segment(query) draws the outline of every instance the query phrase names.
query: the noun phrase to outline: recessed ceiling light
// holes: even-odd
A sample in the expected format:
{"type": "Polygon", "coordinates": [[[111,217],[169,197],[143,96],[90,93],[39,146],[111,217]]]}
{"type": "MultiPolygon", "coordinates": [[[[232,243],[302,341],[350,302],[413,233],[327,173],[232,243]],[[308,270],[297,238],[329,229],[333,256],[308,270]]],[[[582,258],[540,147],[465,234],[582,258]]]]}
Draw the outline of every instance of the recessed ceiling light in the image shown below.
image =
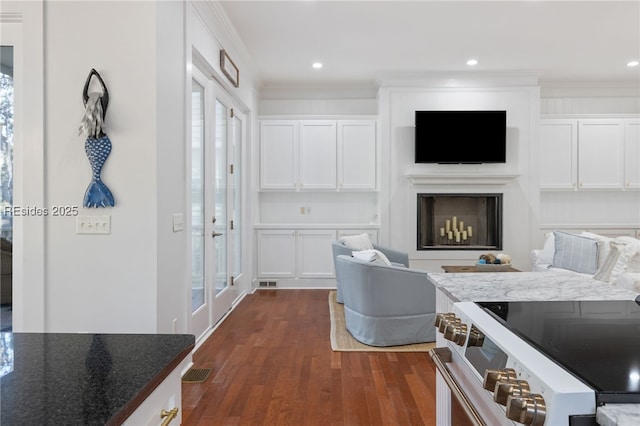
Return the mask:
{"type": "Polygon", "coordinates": [[[316,62],[312,64],[312,67],[315,69],[319,69],[323,67],[323,64],[319,62],[316,62]]]}
{"type": "Polygon", "coordinates": [[[474,66],[478,64],[478,60],[474,59],[470,59],[465,63],[470,66],[474,66]]]}
{"type": "Polygon", "coordinates": [[[630,67],[635,67],[639,65],[640,65],[640,62],[636,60],[632,61],[631,61],[627,63],[627,66],[630,67]]]}

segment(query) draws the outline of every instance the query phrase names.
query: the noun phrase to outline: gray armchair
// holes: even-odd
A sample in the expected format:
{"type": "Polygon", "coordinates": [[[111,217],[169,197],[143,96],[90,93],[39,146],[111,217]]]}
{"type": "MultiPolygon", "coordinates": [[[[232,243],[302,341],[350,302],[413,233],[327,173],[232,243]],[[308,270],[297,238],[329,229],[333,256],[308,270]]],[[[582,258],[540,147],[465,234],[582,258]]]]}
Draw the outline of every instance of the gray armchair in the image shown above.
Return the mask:
{"type": "Polygon", "coordinates": [[[435,287],[427,278],[426,271],[397,266],[388,266],[378,263],[365,261],[345,255],[338,255],[336,259],[336,272],[346,285],[342,285],[346,328],[358,341],[373,346],[391,346],[435,341],[436,331],[433,326],[435,317],[435,287]]]}
{"type": "MultiPolygon", "coordinates": [[[[334,261],[334,267],[336,275],[337,301],[339,303],[343,303],[342,288],[342,280],[336,264],[336,260],[337,256],[342,255],[351,256],[353,249],[345,245],[342,241],[337,240],[332,242],[332,249],[334,261]]],[[[409,263],[408,254],[403,252],[373,244],[374,249],[381,251],[389,260],[392,263],[408,267],[409,263]]]]}

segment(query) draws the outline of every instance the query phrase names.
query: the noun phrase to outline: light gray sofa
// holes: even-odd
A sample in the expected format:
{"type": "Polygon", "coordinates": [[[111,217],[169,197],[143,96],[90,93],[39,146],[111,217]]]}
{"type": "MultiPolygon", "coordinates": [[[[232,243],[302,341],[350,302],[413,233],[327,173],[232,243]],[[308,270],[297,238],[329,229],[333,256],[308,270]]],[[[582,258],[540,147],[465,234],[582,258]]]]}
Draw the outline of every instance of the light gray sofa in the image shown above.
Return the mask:
{"type": "Polygon", "coordinates": [[[336,259],[336,273],[343,280],[342,291],[346,324],[347,330],[360,342],[373,346],[391,346],[435,341],[436,331],[434,326],[435,312],[435,287],[428,279],[425,271],[394,265],[389,266],[375,262],[370,262],[344,255],[338,255],[336,259]]]}
{"type": "MultiPolygon", "coordinates": [[[[341,241],[336,240],[332,242],[332,248],[336,277],[337,299],[338,303],[343,303],[342,288],[340,273],[335,264],[337,256],[342,255],[351,256],[353,249],[348,247],[341,241]]],[[[373,244],[374,249],[378,250],[384,254],[388,258],[391,263],[408,267],[409,265],[408,253],[403,252],[373,244]]]]}

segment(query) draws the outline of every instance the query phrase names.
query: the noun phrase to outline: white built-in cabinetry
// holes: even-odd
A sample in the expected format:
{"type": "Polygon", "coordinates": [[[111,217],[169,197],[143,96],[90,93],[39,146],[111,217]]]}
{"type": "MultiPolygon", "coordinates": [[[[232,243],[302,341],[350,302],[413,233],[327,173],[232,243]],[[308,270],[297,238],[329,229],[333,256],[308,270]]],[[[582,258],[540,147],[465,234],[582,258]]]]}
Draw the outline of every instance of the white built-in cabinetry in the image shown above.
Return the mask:
{"type": "Polygon", "coordinates": [[[623,190],[640,189],[640,167],[638,159],[640,148],[639,120],[624,118],[556,118],[541,120],[540,135],[540,187],[544,190],[623,190]]]}
{"type": "Polygon", "coordinates": [[[376,130],[375,121],[369,120],[260,120],[260,190],[376,190],[376,130]]]}
{"type": "Polygon", "coordinates": [[[355,119],[351,117],[290,119],[286,117],[268,118],[261,117],[259,121],[259,179],[258,206],[255,225],[256,233],[257,283],[277,281],[279,287],[324,287],[335,285],[335,276],[331,246],[332,241],[345,235],[353,235],[366,232],[376,243],[378,228],[378,145],[375,118],[355,119]]]}
{"type": "Polygon", "coordinates": [[[640,119],[634,120],[627,120],[625,124],[625,144],[624,148],[625,158],[625,188],[630,189],[640,189],[640,119]]]}
{"type": "Polygon", "coordinates": [[[377,230],[371,229],[346,230],[326,229],[257,229],[258,265],[257,275],[259,279],[268,279],[289,278],[294,279],[317,278],[334,278],[335,274],[331,249],[331,244],[336,238],[364,233],[368,233],[372,242],[377,242],[377,230]]]}

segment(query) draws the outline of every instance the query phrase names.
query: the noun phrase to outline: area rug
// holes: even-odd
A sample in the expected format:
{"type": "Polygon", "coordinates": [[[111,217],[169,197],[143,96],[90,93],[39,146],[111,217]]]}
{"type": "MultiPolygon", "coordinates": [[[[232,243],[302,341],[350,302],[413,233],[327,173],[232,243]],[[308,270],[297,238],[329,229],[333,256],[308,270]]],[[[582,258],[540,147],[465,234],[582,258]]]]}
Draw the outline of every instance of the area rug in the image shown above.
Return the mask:
{"type": "Polygon", "coordinates": [[[435,347],[435,342],[396,346],[380,347],[370,346],[357,341],[346,329],[343,305],[336,301],[337,296],[336,291],[331,291],[328,298],[331,323],[331,329],[330,334],[331,346],[333,351],[357,352],[426,352],[435,347]]]}

